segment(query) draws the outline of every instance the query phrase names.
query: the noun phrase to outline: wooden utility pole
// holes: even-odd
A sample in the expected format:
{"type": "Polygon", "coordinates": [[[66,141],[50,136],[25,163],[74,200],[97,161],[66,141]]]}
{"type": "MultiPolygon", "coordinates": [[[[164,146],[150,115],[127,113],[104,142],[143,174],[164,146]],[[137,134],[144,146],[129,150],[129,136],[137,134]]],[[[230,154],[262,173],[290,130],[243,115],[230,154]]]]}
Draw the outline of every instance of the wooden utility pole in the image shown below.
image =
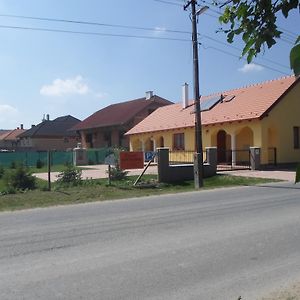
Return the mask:
{"type": "Polygon", "coordinates": [[[195,189],[199,189],[199,188],[203,187],[203,157],[202,134],[202,130],[200,101],[199,82],[199,73],[198,50],[197,27],[197,17],[198,13],[196,12],[196,8],[197,0],[190,0],[184,7],[185,11],[190,5],[192,11],[191,15],[192,19],[192,32],[193,54],[193,68],[194,90],[195,112],[195,133],[196,151],[194,159],[194,175],[195,189]]]}

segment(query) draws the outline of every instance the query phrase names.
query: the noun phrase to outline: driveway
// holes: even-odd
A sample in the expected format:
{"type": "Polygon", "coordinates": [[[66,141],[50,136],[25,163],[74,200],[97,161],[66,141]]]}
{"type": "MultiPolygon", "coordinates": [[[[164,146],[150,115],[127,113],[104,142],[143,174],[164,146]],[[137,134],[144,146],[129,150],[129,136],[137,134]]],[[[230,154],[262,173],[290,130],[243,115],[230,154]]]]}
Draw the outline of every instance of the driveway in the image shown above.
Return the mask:
{"type": "MultiPolygon", "coordinates": [[[[89,178],[88,179],[92,178],[93,179],[108,178],[107,169],[108,171],[108,166],[106,165],[93,165],[91,166],[82,166],[82,178],[85,179],[89,178]]],[[[146,174],[157,174],[157,166],[150,166],[145,173],[146,174]]],[[[46,173],[36,173],[32,175],[44,180],[48,180],[48,174],[46,173]]],[[[132,170],[128,170],[130,176],[131,175],[139,175],[141,174],[143,170],[141,169],[136,169],[132,170]]],[[[51,181],[53,182],[57,180],[57,176],[60,172],[51,172],[51,181]]]]}
{"type": "MultiPolygon", "coordinates": [[[[235,176],[253,177],[275,179],[287,181],[294,182],[295,178],[295,172],[288,170],[273,170],[263,171],[241,170],[235,171],[229,171],[217,172],[220,174],[225,174],[235,176]]],[[[91,166],[82,166],[83,170],[82,171],[82,176],[84,179],[89,178],[96,179],[103,178],[107,178],[107,173],[108,165],[93,165],[91,166]]],[[[157,174],[157,166],[150,166],[144,174],[157,174]]],[[[49,174],[45,173],[34,173],[35,176],[41,179],[47,180],[49,174]]],[[[143,169],[136,169],[134,170],[128,170],[130,175],[140,175],[143,169]]],[[[58,172],[51,172],[51,181],[53,182],[57,180],[58,172]]]]}

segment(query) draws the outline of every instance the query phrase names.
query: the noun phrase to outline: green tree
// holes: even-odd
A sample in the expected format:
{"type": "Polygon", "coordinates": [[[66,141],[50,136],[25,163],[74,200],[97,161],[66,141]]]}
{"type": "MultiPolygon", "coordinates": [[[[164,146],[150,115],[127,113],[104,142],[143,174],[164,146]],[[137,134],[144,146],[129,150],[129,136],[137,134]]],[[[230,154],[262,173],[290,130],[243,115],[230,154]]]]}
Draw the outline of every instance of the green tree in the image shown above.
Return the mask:
{"type": "MultiPolygon", "coordinates": [[[[241,35],[245,45],[243,49],[242,56],[246,56],[249,64],[257,54],[264,50],[266,46],[269,48],[276,44],[276,39],[280,38],[282,33],[279,29],[276,23],[278,15],[281,14],[287,19],[291,10],[296,10],[300,11],[300,7],[299,0],[259,0],[254,1],[246,0],[229,0],[225,2],[217,0],[213,3],[220,7],[225,7],[223,15],[221,15],[219,19],[222,25],[221,31],[227,33],[227,41],[231,44],[234,40],[235,36],[241,35]]],[[[300,34],[295,42],[295,44],[292,48],[290,54],[290,65],[296,75],[300,75],[300,34]]]]}

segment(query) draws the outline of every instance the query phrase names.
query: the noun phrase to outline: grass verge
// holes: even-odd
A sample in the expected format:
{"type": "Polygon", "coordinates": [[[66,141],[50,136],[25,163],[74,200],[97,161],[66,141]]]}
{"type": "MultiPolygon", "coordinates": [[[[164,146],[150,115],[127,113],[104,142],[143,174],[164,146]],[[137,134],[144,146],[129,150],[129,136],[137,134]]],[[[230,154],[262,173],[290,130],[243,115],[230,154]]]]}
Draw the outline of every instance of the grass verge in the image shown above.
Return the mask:
{"type": "MultiPolygon", "coordinates": [[[[88,202],[109,200],[125,198],[148,196],[170,193],[186,192],[194,190],[194,181],[185,181],[180,183],[170,184],[156,184],[156,175],[146,175],[139,187],[133,187],[133,183],[137,177],[135,176],[130,176],[126,179],[121,181],[115,181],[108,187],[106,179],[92,180],[83,181],[82,185],[71,187],[60,187],[56,184],[52,184],[52,192],[44,191],[47,185],[46,181],[38,180],[39,189],[35,190],[0,196],[0,211],[16,210],[59,205],[82,203],[88,202]]],[[[239,177],[224,175],[218,175],[204,180],[204,189],[209,189],[223,187],[253,185],[274,182],[275,180],[256,178],[239,177]]],[[[1,180],[0,185],[1,188],[1,180]]]]}

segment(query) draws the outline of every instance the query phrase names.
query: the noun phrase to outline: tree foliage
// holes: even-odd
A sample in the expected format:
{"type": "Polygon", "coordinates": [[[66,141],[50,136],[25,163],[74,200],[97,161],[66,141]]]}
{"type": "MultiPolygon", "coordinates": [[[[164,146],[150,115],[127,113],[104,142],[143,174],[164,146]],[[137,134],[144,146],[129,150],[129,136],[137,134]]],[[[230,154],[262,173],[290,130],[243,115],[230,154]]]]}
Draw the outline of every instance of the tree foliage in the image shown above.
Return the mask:
{"type": "MultiPolygon", "coordinates": [[[[246,56],[249,64],[257,54],[264,50],[266,46],[269,48],[276,44],[276,39],[280,38],[282,33],[279,29],[276,23],[278,15],[281,14],[286,18],[288,18],[290,12],[296,9],[300,10],[299,0],[262,0],[258,1],[242,0],[229,0],[224,3],[218,0],[213,2],[219,6],[225,7],[225,10],[219,19],[221,23],[225,28],[220,29],[227,34],[227,41],[231,44],[234,40],[235,36],[241,35],[242,38],[245,45],[243,49],[242,56],[246,56]]],[[[296,75],[300,75],[300,35],[295,42],[290,54],[290,61],[291,67],[296,75]]]]}

